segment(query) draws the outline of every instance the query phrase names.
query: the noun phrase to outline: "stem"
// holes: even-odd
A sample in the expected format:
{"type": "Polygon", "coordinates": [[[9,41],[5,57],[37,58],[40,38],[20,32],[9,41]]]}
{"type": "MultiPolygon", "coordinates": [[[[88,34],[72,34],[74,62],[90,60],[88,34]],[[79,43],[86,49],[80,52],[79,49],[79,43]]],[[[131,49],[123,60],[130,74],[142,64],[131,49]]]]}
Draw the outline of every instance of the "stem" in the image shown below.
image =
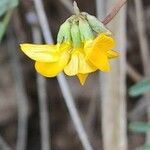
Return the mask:
{"type": "Polygon", "coordinates": [[[10,63],[12,71],[13,78],[15,82],[15,84],[18,108],[18,126],[17,137],[17,141],[16,150],[26,150],[27,142],[27,137],[28,119],[28,101],[25,89],[25,85],[24,83],[22,70],[21,65],[19,60],[19,56],[17,52],[15,38],[11,29],[8,34],[8,52],[10,59],[10,63]]]}
{"type": "Polygon", "coordinates": [[[77,1],[74,1],[73,6],[75,14],[78,15],[80,14],[80,11],[76,2],[77,1]]]}
{"type": "Polygon", "coordinates": [[[72,15],[74,13],[72,7],[72,2],[69,0],[59,0],[69,11],[69,13],[70,11],[72,15]]]}
{"type": "Polygon", "coordinates": [[[0,149],[7,150],[12,150],[3,138],[0,136],[0,149]]]}
{"type": "Polygon", "coordinates": [[[134,82],[137,82],[143,78],[143,76],[138,72],[136,72],[138,71],[134,69],[136,68],[133,68],[128,62],[127,64],[127,72],[128,74],[134,82]]]}
{"type": "Polygon", "coordinates": [[[102,22],[105,26],[106,25],[116,16],[120,9],[124,6],[127,1],[128,0],[118,0],[116,4],[108,15],[106,16],[104,20],[102,20],[102,22]]]}
{"type": "MultiPolygon", "coordinates": [[[[139,43],[140,47],[141,55],[143,66],[145,76],[148,77],[150,76],[150,69],[149,65],[150,63],[150,59],[149,46],[148,39],[146,33],[146,26],[145,22],[146,23],[144,19],[144,10],[142,0],[134,0],[135,4],[136,17],[138,33],[139,43]]],[[[149,144],[150,144],[150,133],[147,133],[146,138],[146,143],[149,144]]],[[[150,98],[150,93],[146,93],[145,95],[144,93],[144,98],[145,100],[149,100],[150,98]]],[[[148,118],[148,122],[150,122],[150,107],[147,108],[148,118]]]]}
{"type": "MultiPolygon", "coordinates": [[[[37,90],[39,103],[39,107],[40,123],[41,140],[41,150],[50,150],[51,148],[51,141],[50,136],[49,115],[47,101],[46,84],[46,79],[42,76],[38,74],[37,75],[37,90]]],[[[40,32],[40,27],[35,24],[39,21],[38,20],[35,13],[34,15],[34,12],[32,12],[27,15],[32,15],[32,18],[34,19],[30,20],[28,18],[28,22],[30,23],[32,30],[32,34],[34,43],[41,43],[42,39],[41,30],[40,32]]]]}
{"type": "Polygon", "coordinates": [[[46,99],[47,98],[46,89],[46,80],[42,75],[41,77],[38,73],[37,75],[37,84],[38,92],[39,104],[40,114],[40,118],[41,134],[41,149],[44,150],[48,150],[52,149],[51,146],[50,139],[51,141],[50,137],[50,134],[49,129],[50,131],[49,124],[49,120],[48,107],[46,99]]]}
{"type": "MultiPolygon", "coordinates": [[[[119,58],[118,61],[115,61],[111,62],[112,68],[110,72],[107,75],[102,73],[100,75],[100,79],[101,99],[102,127],[103,149],[104,150],[127,150],[127,145],[126,124],[126,73],[126,24],[125,19],[126,21],[126,10],[124,9],[120,14],[116,20],[116,21],[112,22],[110,27],[109,28],[113,30],[116,34],[115,35],[118,42],[117,47],[117,49],[120,49],[120,53],[121,53],[119,58]]],[[[107,6],[107,8],[112,5],[115,1],[116,0],[107,0],[107,4],[105,0],[101,0],[102,3],[103,1],[104,6],[100,5],[99,6],[97,10],[97,13],[99,17],[103,17],[102,16],[101,14],[105,14],[105,12],[100,13],[102,9],[102,7],[107,6]]],[[[106,21],[110,21],[113,17],[112,13],[114,13],[114,9],[111,13],[111,17],[107,20],[106,18],[106,21]]],[[[97,0],[97,3],[99,3],[99,0],[97,0]]],[[[105,10],[103,7],[104,12],[105,10]]]]}
{"type": "Polygon", "coordinates": [[[4,28],[0,31],[0,43],[2,39],[2,38],[5,33],[7,27],[12,14],[13,10],[9,10],[4,17],[4,18],[1,24],[2,24],[2,27],[0,28],[4,28]]]}

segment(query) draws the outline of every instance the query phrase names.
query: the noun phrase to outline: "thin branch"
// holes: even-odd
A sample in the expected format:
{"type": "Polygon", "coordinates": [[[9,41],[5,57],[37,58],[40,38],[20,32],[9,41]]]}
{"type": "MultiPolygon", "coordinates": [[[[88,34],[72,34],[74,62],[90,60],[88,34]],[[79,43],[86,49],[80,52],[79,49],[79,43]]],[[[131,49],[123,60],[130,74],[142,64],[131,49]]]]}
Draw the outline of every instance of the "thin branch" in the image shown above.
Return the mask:
{"type": "Polygon", "coordinates": [[[47,18],[45,12],[43,4],[44,3],[40,0],[33,0],[35,5],[35,7],[37,14],[40,26],[41,26],[42,33],[46,42],[46,43],[50,44],[53,43],[53,39],[52,34],[49,27],[47,18]]]}
{"type": "Polygon", "coordinates": [[[145,116],[146,112],[146,108],[150,106],[150,102],[148,98],[147,100],[144,96],[143,99],[142,97],[134,107],[130,113],[129,111],[128,118],[132,121],[136,121],[142,118],[144,114],[145,116]]]}
{"type": "Polygon", "coordinates": [[[11,150],[11,148],[9,146],[1,136],[0,137],[0,149],[5,150],[11,150]]]}
{"type": "MultiPolygon", "coordinates": [[[[49,122],[49,115],[47,102],[46,85],[46,80],[45,78],[38,74],[37,75],[37,89],[39,104],[40,119],[41,135],[41,150],[49,150],[51,149],[50,144],[50,134],[49,129],[50,131],[49,122]]],[[[36,14],[33,12],[31,12],[27,14],[27,20],[28,22],[31,26],[32,30],[32,34],[34,43],[41,43],[42,39],[41,38],[41,32],[39,26],[37,25],[38,21],[36,14]]]]}
{"type": "Polygon", "coordinates": [[[111,11],[105,18],[106,19],[102,20],[102,23],[106,25],[107,24],[114,18],[122,7],[126,4],[127,0],[118,0],[117,2],[111,11]]]}
{"type": "Polygon", "coordinates": [[[150,61],[150,57],[149,48],[148,41],[146,33],[146,27],[144,17],[144,9],[142,3],[142,1],[140,0],[134,0],[135,4],[136,16],[137,26],[139,41],[140,46],[141,54],[142,61],[145,75],[148,76],[150,75],[150,65],[149,67],[150,61]]]}
{"type": "MultiPolygon", "coordinates": [[[[118,42],[117,47],[120,51],[120,57],[116,60],[111,62],[112,67],[111,71],[107,74],[105,74],[101,73],[100,78],[101,99],[102,127],[103,146],[103,150],[125,150],[127,149],[127,145],[126,124],[126,73],[126,9],[124,9],[120,14],[115,20],[115,21],[110,24],[109,28],[114,30],[113,31],[117,34],[115,34],[117,42],[118,42]]],[[[113,19],[113,18],[124,4],[120,5],[122,4],[120,3],[124,1],[118,1],[118,2],[115,6],[112,11],[106,18],[106,20],[104,20],[105,25],[106,24],[113,19]]],[[[116,0],[104,0],[103,2],[107,3],[107,8],[111,6],[115,1],[116,0]]],[[[100,11],[103,6],[99,4],[99,10],[98,8],[97,14],[101,13],[100,11]]],[[[97,4],[98,2],[100,0],[97,0],[97,4]]]]}
{"type": "Polygon", "coordinates": [[[101,19],[105,17],[103,16],[106,16],[106,0],[96,0],[96,12],[99,12],[96,14],[97,18],[101,20],[101,19]]]}
{"type": "Polygon", "coordinates": [[[93,150],[93,149],[90,143],[86,132],[84,128],[81,120],[77,109],[74,101],[70,93],[70,91],[69,93],[66,91],[69,91],[69,87],[68,86],[66,83],[67,83],[65,77],[64,78],[63,74],[60,74],[58,77],[59,83],[63,94],[65,99],[66,104],[68,108],[68,110],[75,126],[75,128],[81,141],[83,146],[85,150],[93,150]],[[61,78],[61,82],[60,84],[60,80],[61,78]],[[68,88],[63,88],[66,87],[68,88]]]}
{"type": "Polygon", "coordinates": [[[0,42],[1,42],[3,35],[4,35],[9,22],[12,15],[13,11],[11,8],[9,11],[8,10],[4,17],[2,21],[2,26],[0,27],[3,27],[3,30],[1,30],[0,38],[0,42]]]}
{"type": "Polygon", "coordinates": [[[85,120],[86,124],[86,128],[88,129],[88,132],[92,132],[89,130],[91,130],[94,123],[93,119],[94,121],[95,119],[96,110],[97,104],[97,99],[95,98],[94,98],[90,99],[90,100],[87,113],[86,118],[86,122],[85,120]]]}
{"type": "Polygon", "coordinates": [[[50,142],[50,133],[49,129],[50,131],[49,122],[48,107],[46,100],[47,95],[46,94],[46,82],[45,78],[41,76],[38,73],[37,76],[37,82],[38,92],[39,102],[40,114],[40,118],[41,132],[42,148],[40,149],[45,150],[49,150],[51,149],[50,142]]]}
{"type": "MultiPolygon", "coordinates": [[[[146,33],[146,26],[144,18],[144,10],[142,0],[134,0],[135,4],[136,16],[137,22],[136,22],[137,24],[138,34],[140,46],[140,48],[142,60],[145,76],[148,77],[150,76],[150,65],[149,67],[150,61],[150,55],[149,50],[148,39],[146,33]]],[[[150,133],[147,133],[146,139],[146,143],[149,144],[150,144],[150,133]]],[[[149,123],[150,121],[150,107],[147,108],[148,118],[149,123]]],[[[144,95],[144,99],[146,99],[146,100],[150,98],[150,94],[149,93],[144,95]]]]}
{"type": "Polygon", "coordinates": [[[73,6],[71,0],[59,0],[70,12],[71,13],[73,14],[74,13],[73,10],[73,6]]]}
{"type": "MultiPolygon", "coordinates": [[[[75,104],[74,100],[70,92],[68,84],[63,74],[61,73],[57,78],[63,95],[64,97],[65,102],[67,106],[72,120],[75,126],[75,128],[78,134],[82,144],[85,150],[91,150],[93,149],[88,139],[87,133],[85,131],[83,125],[76,107],[75,104]]],[[[42,1],[43,0],[34,0],[35,6],[39,20],[40,24],[43,34],[44,38],[47,43],[53,43],[52,36],[48,25],[48,21],[45,13],[44,8],[42,1]]]]}
{"type": "Polygon", "coordinates": [[[133,81],[137,82],[143,78],[143,76],[138,72],[136,72],[138,71],[134,69],[136,68],[133,68],[128,62],[127,65],[127,72],[129,76],[133,79],[133,81]]]}
{"type": "Polygon", "coordinates": [[[18,106],[18,122],[17,143],[16,150],[26,150],[27,139],[27,135],[28,117],[28,102],[24,84],[22,72],[19,60],[19,57],[16,51],[16,43],[14,39],[16,38],[14,36],[11,30],[8,34],[8,52],[10,59],[10,63],[12,71],[12,73],[14,80],[16,90],[18,106]]]}
{"type": "Polygon", "coordinates": [[[22,23],[20,18],[20,14],[18,13],[20,13],[18,9],[15,9],[13,13],[15,15],[12,15],[12,20],[14,31],[17,36],[16,38],[18,39],[16,40],[20,42],[18,43],[23,43],[21,42],[26,41],[26,34],[23,28],[22,27],[22,23]]]}

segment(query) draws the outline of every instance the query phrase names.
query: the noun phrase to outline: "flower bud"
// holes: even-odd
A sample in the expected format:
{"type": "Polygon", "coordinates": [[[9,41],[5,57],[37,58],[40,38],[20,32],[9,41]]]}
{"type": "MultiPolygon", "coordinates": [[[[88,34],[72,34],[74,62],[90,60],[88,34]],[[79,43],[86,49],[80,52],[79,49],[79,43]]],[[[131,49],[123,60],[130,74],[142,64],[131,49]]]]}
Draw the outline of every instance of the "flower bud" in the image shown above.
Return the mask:
{"type": "Polygon", "coordinates": [[[81,38],[78,24],[77,23],[73,23],[71,27],[71,35],[74,48],[80,48],[81,46],[81,38]]]}
{"type": "Polygon", "coordinates": [[[93,40],[94,39],[94,35],[90,26],[86,20],[80,19],[79,22],[79,27],[82,41],[84,42],[88,40],[93,40]]]}
{"type": "Polygon", "coordinates": [[[103,23],[102,23],[95,17],[91,15],[87,14],[86,14],[88,22],[89,22],[89,24],[94,31],[98,33],[105,33],[109,35],[111,35],[111,32],[105,27],[103,23]]]}
{"type": "Polygon", "coordinates": [[[64,22],[60,27],[57,37],[57,43],[67,42],[71,42],[71,24],[68,20],[64,22]]]}

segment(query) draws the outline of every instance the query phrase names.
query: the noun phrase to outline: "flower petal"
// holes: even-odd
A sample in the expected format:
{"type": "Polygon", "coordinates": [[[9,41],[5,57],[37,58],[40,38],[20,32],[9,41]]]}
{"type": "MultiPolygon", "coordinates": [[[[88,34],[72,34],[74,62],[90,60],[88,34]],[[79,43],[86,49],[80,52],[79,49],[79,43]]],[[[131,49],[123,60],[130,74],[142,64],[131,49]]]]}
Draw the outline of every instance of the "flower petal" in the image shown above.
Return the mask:
{"type": "Polygon", "coordinates": [[[70,48],[70,44],[64,43],[63,44],[51,45],[50,44],[48,45],[31,44],[20,44],[21,48],[21,49],[27,56],[36,61],[43,62],[55,62],[59,59],[60,55],[60,51],[61,52],[65,50],[69,50],[70,48]]]}
{"type": "Polygon", "coordinates": [[[94,54],[94,52],[90,54],[92,55],[88,56],[88,58],[94,66],[95,66],[100,70],[106,72],[108,72],[110,69],[109,61],[108,60],[108,56],[104,53],[100,53],[98,50],[96,54],[96,51],[94,54]]]}
{"type": "Polygon", "coordinates": [[[85,82],[88,76],[88,74],[77,74],[79,80],[82,86],[83,85],[84,85],[85,82]]]}
{"type": "Polygon", "coordinates": [[[64,67],[64,72],[69,76],[73,76],[77,74],[78,74],[78,60],[79,62],[78,58],[78,54],[77,53],[73,53],[71,56],[71,58],[69,62],[65,68],[64,67]]]}
{"type": "Polygon", "coordinates": [[[87,60],[86,59],[83,53],[81,52],[79,52],[78,55],[78,60],[79,58],[78,64],[79,62],[78,67],[78,73],[83,73],[81,74],[90,73],[96,71],[97,68],[95,67],[87,60]]]}
{"type": "Polygon", "coordinates": [[[58,60],[59,58],[59,53],[57,51],[57,47],[58,49],[57,45],[47,45],[31,44],[20,44],[21,48],[21,49],[27,56],[36,61],[43,62],[53,62],[58,60]]]}
{"type": "Polygon", "coordinates": [[[41,62],[37,62],[35,63],[35,67],[37,71],[37,72],[46,77],[54,77],[62,71],[68,62],[69,60],[70,55],[69,53],[65,51],[66,52],[63,52],[59,60],[59,61],[51,63],[41,62]]]}
{"type": "Polygon", "coordinates": [[[116,51],[112,50],[108,50],[107,53],[107,55],[109,59],[115,58],[119,56],[119,53],[116,51]]]}
{"type": "Polygon", "coordinates": [[[93,47],[95,48],[99,48],[100,51],[106,51],[114,48],[115,46],[115,41],[112,37],[108,36],[103,33],[101,34],[94,40],[93,47]]]}
{"type": "Polygon", "coordinates": [[[94,41],[92,45],[91,42],[86,43],[85,48],[85,52],[88,60],[96,67],[102,71],[107,72],[111,69],[110,68],[108,60],[108,56],[107,52],[111,51],[109,50],[111,49],[115,46],[115,42],[113,38],[102,33],[103,34],[100,34],[94,41]]]}

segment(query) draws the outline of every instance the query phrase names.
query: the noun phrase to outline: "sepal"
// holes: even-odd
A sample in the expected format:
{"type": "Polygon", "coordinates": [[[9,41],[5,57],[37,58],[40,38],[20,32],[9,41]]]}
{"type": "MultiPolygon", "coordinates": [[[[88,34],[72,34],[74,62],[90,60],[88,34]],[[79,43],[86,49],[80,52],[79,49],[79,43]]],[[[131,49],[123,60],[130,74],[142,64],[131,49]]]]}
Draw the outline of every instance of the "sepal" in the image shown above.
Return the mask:
{"type": "Polygon", "coordinates": [[[78,24],[77,23],[73,23],[71,27],[71,35],[74,49],[75,48],[80,48],[81,46],[81,37],[78,24]]]}
{"type": "Polygon", "coordinates": [[[89,24],[94,31],[99,34],[102,33],[104,33],[108,35],[111,35],[111,32],[106,28],[102,22],[101,22],[94,16],[87,14],[86,17],[87,15],[87,19],[89,23],[89,24]]]}
{"type": "Polygon", "coordinates": [[[64,42],[66,42],[70,43],[71,41],[71,24],[67,19],[60,27],[57,37],[57,43],[61,43],[60,44],[64,42]]]}
{"type": "Polygon", "coordinates": [[[94,35],[92,30],[90,26],[86,20],[80,19],[79,22],[79,27],[81,35],[81,38],[83,42],[90,40],[93,40],[94,39],[94,35]]]}

